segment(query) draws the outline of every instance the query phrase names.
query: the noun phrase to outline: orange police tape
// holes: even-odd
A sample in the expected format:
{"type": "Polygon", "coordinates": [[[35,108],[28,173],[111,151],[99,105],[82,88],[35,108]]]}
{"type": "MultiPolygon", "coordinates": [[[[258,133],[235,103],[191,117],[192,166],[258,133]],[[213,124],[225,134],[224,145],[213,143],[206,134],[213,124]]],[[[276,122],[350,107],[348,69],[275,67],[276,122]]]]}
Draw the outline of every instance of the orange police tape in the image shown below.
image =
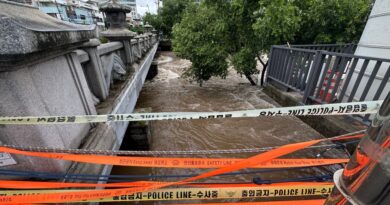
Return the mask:
{"type": "MultiPolygon", "coordinates": [[[[48,158],[78,162],[101,164],[105,164],[125,166],[150,167],[179,168],[218,168],[234,164],[243,160],[241,159],[224,159],[190,158],[165,158],[143,157],[108,156],[98,155],[73,154],[53,153],[34,152],[24,151],[3,147],[0,147],[0,152],[4,152],[28,156],[48,158]]],[[[348,162],[348,159],[274,159],[253,166],[250,168],[279,168],[300,167],[315,166],[335,164],[348,162]]]]}
{"type": "MultiPolygon", "coordinates": [[[[293,204],[306,205],[322,205],[326,202],[325,201],[324,199],[317,199],[313,200],[298,200],[280,201],[261,202],[236,202],[228,203],[230,205],[289,205],[293,204]]],[[[213,203],[197,204],[193,204],[185,203],[185,205],[225,205],[226,203],[213,203]]],[[[184,205],[182,204],[169,204],[172,205],[184,205]]],[[[28,204],[16,204],[19,205],[30,205],[28,204]]]]}
{"type": "MultiPolygon", "coordinates": [[[[306,205],[322,205],[326,202],[325,201],[324,199],[319,199],[315,200],[299,200],[279,201],[261,202],[245,202],[227,203],[230,205],[289,205],[293,204],[306,205]]],[[[186,205],[218,205],[227,204],[225,203],[215,203],[197,204],[190,204],[186,203],[186,205]]],[[[184,205],[182,204],[169,204],[172,205],[184,205]]]]}
{"type": "MultiPolygon", "coordinates": [[[[105,184],[91,183],[81,183],[59,182],[50,182],[28,181],[4,180],[0,180],[0,188],[5,189],[43,189],[66,188],[73,188],[96,187],[143,187],[162,183],[164,182],[152,181],[140,181],[132,182],[110,183],[105,184]]],[[[259,187],[260,185],[252,183],[235,183],[231,184],[227,183],[189,183],[185,186],[198,187],[216,188],[225,187],[259,187]]],[[[322,185],[318,182],[287,182],[285,183],[266,184],[269,186],[298,186],[322,185]]],[[[327,182],[323,184],[328,184],[327,182]]]]}
{"type": "Polygon", "coordinates": [[[0,204],[30,203],[60,202],[71,202],[85,200],[89,200],[108,197],[131,194],[137,192],[142,192],[174,185],[182,185],[187,184],[196,180],[202,179],[246,168],[248,168],[279,157],[308,147],[327,139],[323,139],[321,140],[315,140],[304,142],[285,145],[267,152],[256,155],[247,159],[244,159],[234,164],[210,171],[200,175],[175,182],[167,182],[159,183],[144,187],[116,189],[100,190],[73,192],[66,192],[60,193],[20,196],[0,196],[0,204]]]}
{"type": "MultiPolygon", "coordinates": [[[[56,159],[61,160],[65,160],[79,162],[101,164],[106,164],[124,166],[152,167],[171,168],[219,168],[225,166],[235,164],[243,159],[222,159],[213,158],[215,159],[199,158],[173,158],[139,157],[111,156],[97,155],[75,154],[53,153],[23,151],[5,147],[0,147],[0,152],[4,152],[21,155],[56,159]]],[[[271,159],[271,160],[259,163],[249,168],[277,168],[300,167],[314,166],[327,165],[347,162],[349,159],[271,159]]],[[[361,138],[365,134],[356,134],[358,135],[343,136],[332,140],[344,140],[356,138],[361,138]]]]}
{"type": "Polygon", "coordinates": [[[350,135],[337,137],[333,139],[330,140],[334,141],[338,141],[343,140],[354,139],[361,138],[365,136],[365,134],[358,134],[354,135],[350,135]]]}

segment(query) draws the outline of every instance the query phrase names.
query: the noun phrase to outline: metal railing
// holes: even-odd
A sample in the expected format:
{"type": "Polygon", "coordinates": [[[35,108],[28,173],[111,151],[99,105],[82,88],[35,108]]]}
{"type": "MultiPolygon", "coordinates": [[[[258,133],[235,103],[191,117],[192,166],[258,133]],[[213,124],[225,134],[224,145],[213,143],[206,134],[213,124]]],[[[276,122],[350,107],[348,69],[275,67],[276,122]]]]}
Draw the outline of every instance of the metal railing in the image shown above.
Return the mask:
{"type": "Polygon", "coordinates": [[[297,91],[304,91],[306,88],[306,84],[308,80],[309,75],[309,71],[311,70],[316,52],[311,50],[295,48],[290,48],[282,46],[273,46],[271,50],[271,55],[267,78],[268,79],[278,82],[287,88],[297,91]]]}
{"type": "MultiPolygon", "coordinates": [[[[297,48],[290,48],[283,46],[273,46],[271,50],[271,54],[267,78],[267,82],[272,83],[284,88],[300,92],[303,96],[302,103],[306,104],[319,103],[319,104],[328,103],[362,101],[384,99],[386,95],[390,90],[390,59],[386,59],[361,56],[345,53],[339,53],[320,50],[313,50],[297,48]]],[[[364,121],[368,120],[369,116],[364,116],[364,121]]]]}
{"type": "Polygon", "coordinates": [[[355,51],[358,45],[350,43],[352,44],[314,44],[296,45],[290,45],[291,48],[297,48],[313,50],[322,50],[332,52],[342,53],[346,53],[353,54],[355,51]]]}

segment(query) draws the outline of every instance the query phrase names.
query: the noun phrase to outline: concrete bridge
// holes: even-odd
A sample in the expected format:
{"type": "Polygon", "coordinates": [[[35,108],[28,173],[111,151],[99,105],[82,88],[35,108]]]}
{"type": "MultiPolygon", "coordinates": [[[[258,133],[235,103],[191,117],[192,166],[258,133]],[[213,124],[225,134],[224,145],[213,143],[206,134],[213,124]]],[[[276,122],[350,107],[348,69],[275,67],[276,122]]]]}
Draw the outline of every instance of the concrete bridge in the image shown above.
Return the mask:
{"type": "MultiPolygon", "coordinates": [[[[125,16],[128,9],[111,1],[100,7],[106,14],[110,28],[100,34],[110,42],[103,44],[97,39],[99,35],[95,26],[82,26],[60,21],[41,12],[36,8],[16,3],[0,0],[0,116],[7,116],[88,115],[113,113],[132,113],[157,49],[158,37],[156,33],[152,33],[152,26],[146,26],[144,35],[138,35],[126,29],[125,16]]],[[[0,125],[0,143],[7,144],[40,147],[77,148],[110,150],[119,149],[129,122],[109,123],[31,126],[24,126],[0,125]]],[[[40,171],[60,173],[80,173],[97,174],[110,172],[111,167],[73,163],[64,161],[13,156],[4,154],[0,165],[0,169],[40,171]]]]}

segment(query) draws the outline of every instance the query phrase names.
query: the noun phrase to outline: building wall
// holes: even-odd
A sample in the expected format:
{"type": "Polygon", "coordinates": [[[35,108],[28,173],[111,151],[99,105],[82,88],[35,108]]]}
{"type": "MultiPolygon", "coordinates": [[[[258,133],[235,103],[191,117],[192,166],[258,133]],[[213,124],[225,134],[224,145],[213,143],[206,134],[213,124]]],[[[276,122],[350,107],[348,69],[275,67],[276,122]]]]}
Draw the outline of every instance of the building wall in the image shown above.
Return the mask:
{"type": "Polygon", "coordinates": [[[133,20],[137,18],[136,14],[137,16],[137,13],[136,0],[120,0],[119,3],[123,4],[129,7],[131,7],[131,11],[132,10],[130,14],[127,15],[130,15],[132,17],[132,21],[133,20]]]}
{"type": "MultiPolygon", "coordinates": [[[[366,25],[356,50],[355,55],[367,56],[381,58],[390,59],[390,0],[376,0],[366,25]]],[[[389,68],[389,63],[383,63],[380,68],[375,79],[368,95],[368,99],[372,99],[381,81],[389,68]]],[[[358,99],[363,91],[366,84],[373,69],[375,64],[373,62],[368,65],[365,74],[362,79],[361,84],[356,94],[356,100],[358,99]]],[[[384,99],[389,91],[390,93],[390,82],[388,81],[380,98],[380,99],[384,99]]],[[[357,78],[360,69],[356,69],[352,77],[352,81],[357,78]]],[[[347,90],[347,96],[351,91],[353,86],[349,86],[347,90]]]]}
{"type": "Polygon", "coordinates": [[[390,23],[389,25],[390,19],[390,1],[386,0],[377,0],[373,8],[363,33],[359,42],[358,47],[355,54],[384,58],[390,58],[390,23]]]}
{"type": "Polygon", "coordinates": [[[56,0],[57,4],[55,4],[54,0],[38,0],[34,1],[33,5],[38,7],[41,11],[59,19],[70,22],[78,24],[96,24],[101,27],[105,26],[104,25],[103,18],[103,13],[99,12],[96,1],[96,5],[83,2],[81,2],[78,0],[67,1],[65,0],[56,0]],[[100,18],[100,21],[97,19],[100,18]]]}
{"type": "Polygon", "coordinates": [[[38,4],[39,10],[40,10],[45,13],[62,20],[69,21],[69,16],[67,15],[66,6],[59,4],[56,5],[56,4],[49,2],[43,2],[38,4]]]}
{"type": "Polygon", "coordinates": [[[122,4],[135,6],[136,4],[136,0],[121,0],[120,3],[122,4]]]}
{"type": "Polygon", "coordinates": [[[92,11],[84,8],[75,8],[75,12],[77,16],[77,19],[75,19],[76,23],[83,24],[93,24],[92,11]]]}

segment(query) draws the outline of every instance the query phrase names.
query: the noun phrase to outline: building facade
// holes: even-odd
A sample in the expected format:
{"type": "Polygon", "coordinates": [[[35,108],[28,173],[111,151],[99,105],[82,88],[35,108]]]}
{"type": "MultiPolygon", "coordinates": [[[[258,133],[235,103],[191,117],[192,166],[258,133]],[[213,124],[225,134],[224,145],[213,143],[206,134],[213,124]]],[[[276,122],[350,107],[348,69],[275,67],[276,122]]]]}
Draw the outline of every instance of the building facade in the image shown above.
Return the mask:
{"type": "MultiPolygon", "coordinates": [[[[390,2],[387,0],[376,0],[366,24],[365,28],[363,32],[356,50],[354,55],[367,56],[388,59],[390,58],[390,34],[389,36],[390,26],[389,22],[390,20],[390,2]]],[[[364,85],[369,82],[371,74],[375,72],[377,76],[373,79],[372,86],[372,90],[376,90],[380,85],[383,79],[386,79],[389,67],[389,63],[382,63],[378,70],[374,72],[375,64],[370,62],[365,70],[365,72],[361,79],[361,84],[364,85]]],[[[379,99],[385,99],[386,94],[390,92],[390,79],[388,79],[387,83],[379,99]]],[[[356,98],[353,100],[359,101],[359,99],[364,92],[365,86],[359,86],[356,92],[356,98]]],[[[352,77],[352,81],[358,79],[360,70],[355,69],[352,77]]],[[[374,99],[375,92],[368,92],[367,97],[369,99],[374,99]]],[[[353,87],[351,85],[347,90],[346,95],[348,96],[353,91],[353,87]]]]}
{"type": "Polygon", "coordinates": [[[43,12],[53,17],[66,21],[78,24],[82,24],[87,25],[95,24],[99,27],[104,28],[103,14],[99,11],[98,4],[99,1],[95,0],[84,0],[86,1],[78,0],[32,0],[32,5],[37,7],[43,12]]]}
{"type": "Polygon", "coordinates": [[[131,12],[128,14],[131,19],[131,22],[138,18],[137,13],[138,15],[137,11],[136,0],[120,0],[119,3],[131,8],[131,12]]]}

